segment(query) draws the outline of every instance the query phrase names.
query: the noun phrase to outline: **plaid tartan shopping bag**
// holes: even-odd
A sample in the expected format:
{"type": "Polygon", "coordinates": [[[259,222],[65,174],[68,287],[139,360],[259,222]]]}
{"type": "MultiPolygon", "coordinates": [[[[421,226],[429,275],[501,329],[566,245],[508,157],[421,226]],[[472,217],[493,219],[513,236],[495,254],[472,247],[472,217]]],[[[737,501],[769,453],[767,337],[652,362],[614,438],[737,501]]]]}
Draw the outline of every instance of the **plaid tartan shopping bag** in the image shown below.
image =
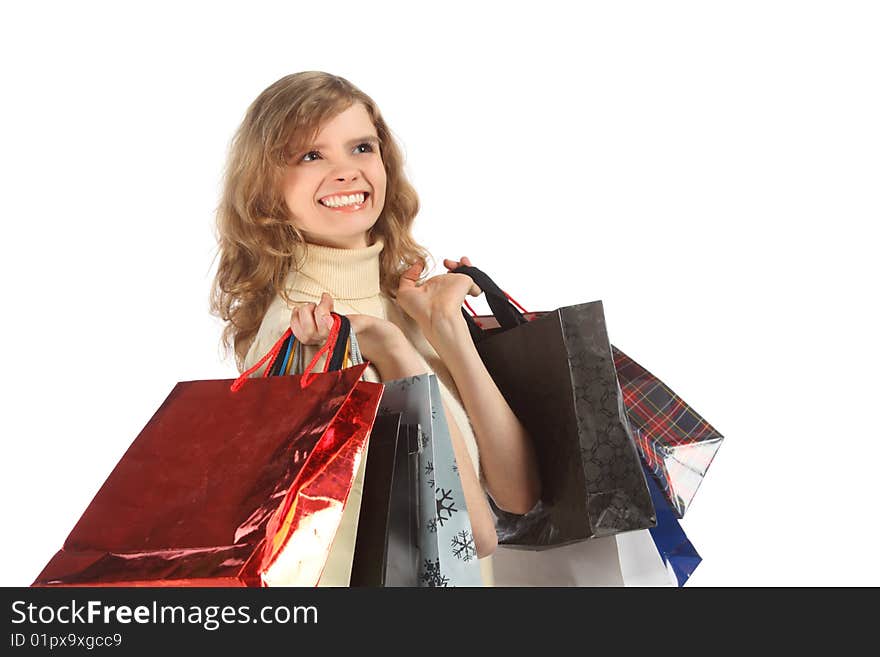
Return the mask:
{"type": "Polygon", "coordinates": [[[684,516],[723,439],[722,435],[664,383],[617,348],[613,347],[615,366],[624,397],[624,401],[636,444],[645,463],[660,485],[666,498],[679,518],[684,516]]]}

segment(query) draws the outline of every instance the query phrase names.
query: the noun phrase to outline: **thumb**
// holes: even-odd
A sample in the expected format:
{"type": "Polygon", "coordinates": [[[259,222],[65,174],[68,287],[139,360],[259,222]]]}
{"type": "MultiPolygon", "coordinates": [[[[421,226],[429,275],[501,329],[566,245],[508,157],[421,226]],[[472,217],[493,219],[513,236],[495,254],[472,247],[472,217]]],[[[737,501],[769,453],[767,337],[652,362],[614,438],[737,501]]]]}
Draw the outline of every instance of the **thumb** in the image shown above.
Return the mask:
{"type": "Polygon", "coordinates": [[[323,324],[329,329],[333,326],[334,321],[330,313],[334,311],[334,300],[328,293],[323,292],[319,303],[316,308],[315,315],[316,323],[323,324]]]}
{"type": "Polygon", "coordinates": [[[423,268],[422,264],[416,263],[403,272],[397,289],[402,290],[410,289],[415,287],[423,268]]]}

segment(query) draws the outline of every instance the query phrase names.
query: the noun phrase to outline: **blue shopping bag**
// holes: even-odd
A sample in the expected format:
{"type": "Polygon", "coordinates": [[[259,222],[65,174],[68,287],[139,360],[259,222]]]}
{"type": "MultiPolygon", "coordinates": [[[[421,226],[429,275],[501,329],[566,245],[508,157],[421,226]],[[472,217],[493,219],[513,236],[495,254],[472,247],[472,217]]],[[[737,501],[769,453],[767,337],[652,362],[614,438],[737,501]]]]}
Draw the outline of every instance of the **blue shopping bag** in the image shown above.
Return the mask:
{"type": "Polygon", "coordinates": [[[655,527],[649,529],[651,536],[660,555],[667,567],[675,577],[679,587],[682,587],[702,560],[679,523],[678,518],[647,465],[643,461],[642,464],[646,474],[646,479],[651,497],[656,511],[657,523],[655,527]]]}

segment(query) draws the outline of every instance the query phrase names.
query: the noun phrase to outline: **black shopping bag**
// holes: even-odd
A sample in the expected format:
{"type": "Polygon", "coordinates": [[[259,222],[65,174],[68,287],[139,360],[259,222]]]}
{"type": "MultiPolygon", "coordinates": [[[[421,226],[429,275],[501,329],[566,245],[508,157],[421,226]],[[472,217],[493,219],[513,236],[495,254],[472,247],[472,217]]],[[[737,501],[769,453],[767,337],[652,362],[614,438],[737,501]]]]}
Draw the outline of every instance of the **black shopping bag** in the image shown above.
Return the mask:
{"type": "Polygon", "coordinates": [[[370,438],[350,586],[355,587],[418,587],[418,557],[417,534],[418,510],[418,426],[401,424],[401,413],[390,413],[377,416],[370,438]]]}
{"type": "Polygon", "coordinates": [[[462,266],[454,272],[469,275],[486,295],[499,327],[487,330],[481,327],[462,309],[481,358],[514,413],[534,440],[542,479],[542,499],[526,515],[508,514],[492,504],[497,519],[496,528],[501,545],[540,549],[656,526],[655,512],[623,404],[601,301],[564,307],[534,316],[529,322],[508,300],[504,292],[479,269],[462,266]]]}

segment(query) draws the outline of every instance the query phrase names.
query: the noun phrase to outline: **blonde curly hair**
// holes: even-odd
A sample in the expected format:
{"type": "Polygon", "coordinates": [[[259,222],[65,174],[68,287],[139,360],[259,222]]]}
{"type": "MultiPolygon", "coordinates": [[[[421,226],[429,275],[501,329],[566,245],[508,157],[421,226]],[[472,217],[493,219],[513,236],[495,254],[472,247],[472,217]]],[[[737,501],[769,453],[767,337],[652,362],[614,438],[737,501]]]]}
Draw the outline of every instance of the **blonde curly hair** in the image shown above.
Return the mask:
{"type": "Polygon", "coordinates": [[[362,103],[378,132],[381,154],[387,176],[386,199],[381,213],[369,234],[370,243],[381,237],[385,244],[380,256],[380,282],[382,291],[394,298],[402,272],[414,264],[420,264],[427,272],[429,253],[412,237],[411,228],[419,207],[418,196],[403,172],[403,155],[374,101],[346,79],[325,72],[308,71],[285,76],[266,88],[251,104],[231,142],[224,174],[222,194],[216,213],[216,236],[220,260],[210,294],[210,312],[226,322],[220,341],[226,358],[233,349],[237,367],[243,369],[245,355],[273,298],[278,294],[291,303],[283,284],[290,271],[298,268],[294,255],[297,246],[306,244],[300,231],[294,226],[291,214],[280,191],[281,179],[289,157],[302,145],[313,141],[325,123],[356,103],[362,103]]]}

